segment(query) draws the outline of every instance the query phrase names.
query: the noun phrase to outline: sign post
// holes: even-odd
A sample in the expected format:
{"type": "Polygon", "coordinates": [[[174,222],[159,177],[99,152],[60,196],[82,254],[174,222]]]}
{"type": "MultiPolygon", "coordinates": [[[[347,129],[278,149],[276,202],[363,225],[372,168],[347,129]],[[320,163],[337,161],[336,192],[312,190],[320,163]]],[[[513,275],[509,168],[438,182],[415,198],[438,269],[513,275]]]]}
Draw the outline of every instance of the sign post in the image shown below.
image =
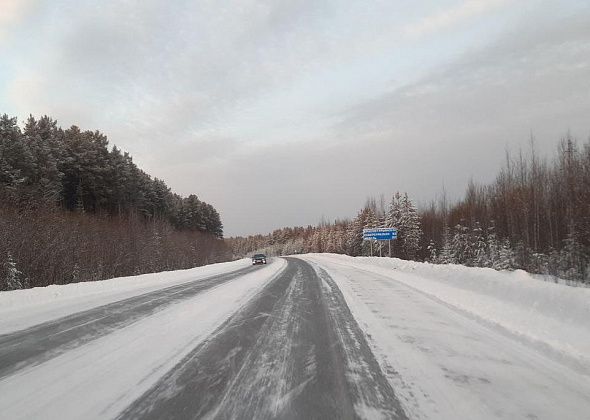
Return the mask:
{"type": "MultiPolygon", "coordinates": [[[[372,247],[373,241],[389,241],[389,257],[391,257],[391,239],[397,239],[397,234],[398,232],[396,228],[368,228],[363,230],[363,240],[371,240],[370,247],[372,257],[373,245],[372,247]]],[[[382,248],[380,245],[379,250],[380,258],[382,255],[382,248]]]]}

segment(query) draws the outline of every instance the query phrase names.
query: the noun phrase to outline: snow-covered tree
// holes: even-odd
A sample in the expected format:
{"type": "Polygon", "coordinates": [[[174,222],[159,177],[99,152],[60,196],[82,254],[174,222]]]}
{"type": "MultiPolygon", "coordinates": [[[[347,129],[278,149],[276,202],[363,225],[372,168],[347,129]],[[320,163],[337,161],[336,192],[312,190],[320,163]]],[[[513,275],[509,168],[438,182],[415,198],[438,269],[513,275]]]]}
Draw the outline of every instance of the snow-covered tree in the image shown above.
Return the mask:
{"type": "Polygon", "coordinates": [[[400,193],[396,192],[392,197],[387,211],[385,217],[385,227],[394,228],[399,228],[401,224],[402,214],[402,197],[400,193]]]}
{"type": "Polygon", "coordinates": [[[417,210],[406,193],[402,198],[402,202],[400,224],[400,229],[402,233],[402,245],[405,257],[409,259],[414,259],[420,247],[420,240],[422,235],[421,222],[417,210]]]}
{"type": "Polygon", "coordinates": [[[420,240],[422,235],[420,215],[412,202],[409,198],[406,192],[403,196],[397,191],[392,197],[383,222],[383,227],[396,228],[398,232],[397,238],[392,244],[392,255],[398,257],[403,258],[414,259],[420,247],[420,240]]]}
{"type": "Polygon", "coordinates": [[[430,240],[429,244],[427,248],[428,253],[429,257],[428,256],[428,261],[432,263],[436,263],[438,259],[438,256],[436,246],[433,240],[430,240]]]}
{"type": "Polygon", "coordinates": [[[0,187],[4,187],[8,191],[15,195],[20,186],[24,185],[29,181],[29,176],[33,170],[33,160],[30,151],[21,140],[21,131],[17,123],[17,119],[8,117],[8,115],[4,114],[0,117],[0,187]]]}
{"type": "Polygon", "coordinates": [[[394,257],[402,257],[403,248],[402,248],[404,232],[402,226],[402,195],[397,191],[392,197],[385,215],[384,223],[384,227],[393,228],[397,229],[398,234],[397,239],[392,241],[391,245],[392,255],[394,257]]]}
{"type": "Polygon", "coordinates": [[[71,282],[74,283],[81,281],[81,272],[80,267],[78,263],[75,263],[73,267],[72,266],[71,277],[71,282]]]}
{"type": "Polygon", "coordinates": [[[516,267],[515,260],[515,254],[508,239],[504,239],[501,243],[499,250],[497,259],[493,263],[492,268],[499,270],[511,270],[516,267]]]}
{"type": "Polygon", "coordinates": [[[576,230],[571,226],[566,238],[563,242],[563,246],[561,251],[559,260],[560,274],[563,278],[574,280],[580,280],[584,279],[586,272],[587,259],[584,252],[584,248],[577,239],[576,230]]]}
{"type": "Polygon", "coordinates": [[[456,263],[460,264],[464,264],[468,263],[471,255],[471,246],[468,228],[460,223],[458,223],[454,228],[453,237],[451,243],[452,245],[453,257],[456,263]]]}
{"type": "Polygon", "coordinates": [[[4,275],[5,277],[3,283],[3,290],[14,290],[21,289],[29,287],[27,278],[24,275],[18,268],[15,260],[10,252],[8,252],[4,266],[4,275]]]}
{"type": "Polygon", "coordinates": [[[476,221],[472,229],[471,241],[472,243],[472,258],[471,264],[478,267],[489,267],[489,260],[487,252],[487,246],[480,223],[476,221]]]}
{"type": "Polygon", "coordinates": [[[488,228],[486,241],[487,257],[487,267],[494,267],[500,259],[500,253],[501,245],[497,237],[495,230],[495,225],[493,220],[488,228]]]}
{"type": "Polygon", "coordinates": [[[30,193],[47,203],[54,203],[59,200],[62,192],[62,181],[63,173],[59,170],[60,158],[63,153],[60,149],[60,137],[62,133],[57,126],[57,122],[46,116],[42,117],[38,121],[30,115],[25,125],[23,133],[23,142],[30,151],[32,164],[27,183],[30,189],[30,193]]]}
{"type": "Polygon", "coordinates": [[[358,256],[362,254],[363,238],[363,230],[365,226],[365,208],[359,212],[355,218],[349,225],[347,233],[347,254],[353,256],[358,256]]]}
{"type": "Polygon", "coordinates": [[[445,225],[443,228],[442,242],[443,242],[441,250],[437,258],[436,262],[443,264],[453,264],[457,263],[457,262],[453,248],[452,238],[449,226],[445,225]]]}
{"type": "MultiPolygon", "coordinates": [[[[366,206],[363,210],[363,219],[364,221],[363,228],[366,229],[376,228],[379,227],[379,220],[373,206],[366,206]]],[[[366,256],[371,255],[371,248],[373,251],[373,255],[378,253],[377,243],[374,241],[363,241],[362,246],[362,254],[366,256]]]]}

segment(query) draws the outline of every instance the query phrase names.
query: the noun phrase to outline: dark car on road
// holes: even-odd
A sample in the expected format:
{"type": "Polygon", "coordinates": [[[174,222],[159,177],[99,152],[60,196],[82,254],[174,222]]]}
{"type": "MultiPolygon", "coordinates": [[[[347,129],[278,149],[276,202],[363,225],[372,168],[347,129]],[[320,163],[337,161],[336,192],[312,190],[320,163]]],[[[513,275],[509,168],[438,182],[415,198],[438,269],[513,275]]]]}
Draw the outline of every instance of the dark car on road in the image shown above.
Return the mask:
{"type": "Polygon", "coordinates": [[[267,262],[267,260],[266,255],[262,254],[255,254],[252,258],[252,263],[253,265],[262,264],[266,264],[267,262]]]}

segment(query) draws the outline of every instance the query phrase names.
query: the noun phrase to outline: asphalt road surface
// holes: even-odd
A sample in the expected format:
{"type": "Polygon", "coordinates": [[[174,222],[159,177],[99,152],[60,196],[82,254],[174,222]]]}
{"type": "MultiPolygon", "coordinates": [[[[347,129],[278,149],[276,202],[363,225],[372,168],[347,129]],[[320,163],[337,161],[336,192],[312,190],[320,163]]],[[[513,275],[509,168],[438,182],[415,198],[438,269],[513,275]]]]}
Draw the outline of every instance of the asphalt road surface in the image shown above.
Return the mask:
{"type": "Polygon", "coordinates": [[[163,419],[226,418],[263,419],[351,419],[357,417],[357,411],[369,409],[383,418],[406,419],[392,388],[387,382],[336,286],[325,273],[318,275],[308,263],[297,259],[288,259],[288,268],[278,277],[254,300],[232,317],[208,340],[197,348],[172,370],[155,386],[125,411],[119,418],[163,419]]]}
{"type": "Polygon", "coordinates": [[[164,307],[195,296],[200,293],[241,276],[256,269],[256,267],[248,267],[233,272],[166,288],[105,305],[42,324],[17,332],[0,336],[0,379],[20,369],[41,363],[74,348],[131,324],[160,310],[164,307]]]}
{"type": "MultiPolygon", "coordinates": [[[[479,297],[460,288],[444,294],[451,285],[418,275],[359,263],[356,259],[326,255],[309,255],[298,258],[276,259],[269,264],[255,267],[239,262],[218,270],[234,270],[190,281],[90,309],[0,337],[0,420],[139,419],[464,419],[497,419],[578,420],[588,418],[590,407],[590,384],[584,360],[558,355],[493,323],[455,306],[439,297],[479,297]]],[[[491,301],[480,295],[483,303],[519,312],[509,301],[491,301]]],[[[25,315],[28,307],[20,308],[19,318],[25,315]]],[[[171,278],[161,273],[163,284],[171,278]]]]}
{"type": "MultiPolygon", "coordinates": [[[[117,415],[122,419],[351,419],[363,417],[397,419],[406,418],[394,390],[381,370],[364,337],[333,280],[324,272],[299,259],[288,258],[286,268],[270,280],[244,305],[240,307],[222,324],[169,369],[149,388],[117,415]]],[[[15,385],[34,388],[35,372],[43,370],[62,369],[67,372],[70,353],[73,359],[83,357],[78,352],[89,343],[101,344],[100,338],[123,332],[130,326],[168,307],[178,306],[217,287],[229,287],[262,267],[249,267],[237,271],[167,288],[96,308],[0,337],[0,388],[10,389],[12,396],[15,385]]],[[[22,395],[5,402],[12,412],[19,412],[18,403],[26,410],[27,390],[22,388],[22,395]]],[[[78,398],[74,384],[65,401],[69,402],[78,398]]],[[[64,418],[75,418],[74,412],[63,409],[64,418]]],[[[97,374],[98,368],[88,367],[88,375],[97,374]]],[[[46,418],[38,408],[33,417],[46,418]]],[[[52,404],[52,397],[46,396],[47,404],[52,404]]],[[[100,411],[94,417],[104,418],[100,411]]],[[[64,373],[63,381],[69,380],[64,373]]]]}

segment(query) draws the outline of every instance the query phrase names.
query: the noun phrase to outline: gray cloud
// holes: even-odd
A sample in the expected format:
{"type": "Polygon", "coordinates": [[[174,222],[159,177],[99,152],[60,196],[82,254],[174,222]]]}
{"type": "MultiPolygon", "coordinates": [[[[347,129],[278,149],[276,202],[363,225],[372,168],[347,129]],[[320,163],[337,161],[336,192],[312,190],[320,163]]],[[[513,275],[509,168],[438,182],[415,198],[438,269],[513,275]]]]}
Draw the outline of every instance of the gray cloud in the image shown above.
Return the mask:
{"type": "MultiPolygon", "coordinates": [[[[471,176],[483,182],[491,180],[502,163],[506,149],[526,148],[531,129],[535,135],[541,153],[551,153],[558,139],[570,130],[580,138],[586,138],[590,132],[587,117],[590,113],[590,31],[586,24],[590,15],[580,14],[552,24],[521,26],[518,33],[512,33],[483,48],[468,53],[419,81],[333,116],[339,120],[329,134],[313,142],[275,146],[261,154],[233,160],[222,170],[227,177],[221,184],[234,186],[228,198],[244,194],[242,201],[252,203],[252,209],[233,209],[230,200],[224,204],[226,219],[237,223],[228,225],[235,232],[252,232],[289,224],[315,223],[322,214],[332,217],[352,216],[368,195],[389,194],[398,189],[406,190],[423,203],[439,194],[444,183],[453,197],[459,196],[471,176]],[[264,203],[273,211],[256,213],[257,203],[264,203]],[[248,185],[262,185],[262,191],[250,190],[248,185]]],[[[223,193],[215,199],[224,202],[223,193]]]]}
{"type": "Polygon", "coordinates": [[[40,5],[34,21],[21,22],[22,43],[0,51],[0,58],[10,59],[13,77],[4,81],[8,108],[22,117],[29,113],[53,115],[62,123],[103,130],[115,144],[130,151],[140,165],[182,194],[196,193],[219,209],[229,234],[263,232],[285,225],[316,223],[322,215],[329,217],[353,216],[367,195],[404,190],[423,202],[435,196],[444,184],[457,197],[471,176],[481,180],[491,180],[502,161],[505,148],[525,145],[531,129],[537,135],[539,148],[547,152],[568,128],[579,137],[588,135],[590,56],[589,7],[582,1],[510,1],[504,0],[400,2],[367,1],[357,2],[291,0],[287,1],[238,0],[230,2],[145,0],[120,2],[58,1],[40,5]]]}

